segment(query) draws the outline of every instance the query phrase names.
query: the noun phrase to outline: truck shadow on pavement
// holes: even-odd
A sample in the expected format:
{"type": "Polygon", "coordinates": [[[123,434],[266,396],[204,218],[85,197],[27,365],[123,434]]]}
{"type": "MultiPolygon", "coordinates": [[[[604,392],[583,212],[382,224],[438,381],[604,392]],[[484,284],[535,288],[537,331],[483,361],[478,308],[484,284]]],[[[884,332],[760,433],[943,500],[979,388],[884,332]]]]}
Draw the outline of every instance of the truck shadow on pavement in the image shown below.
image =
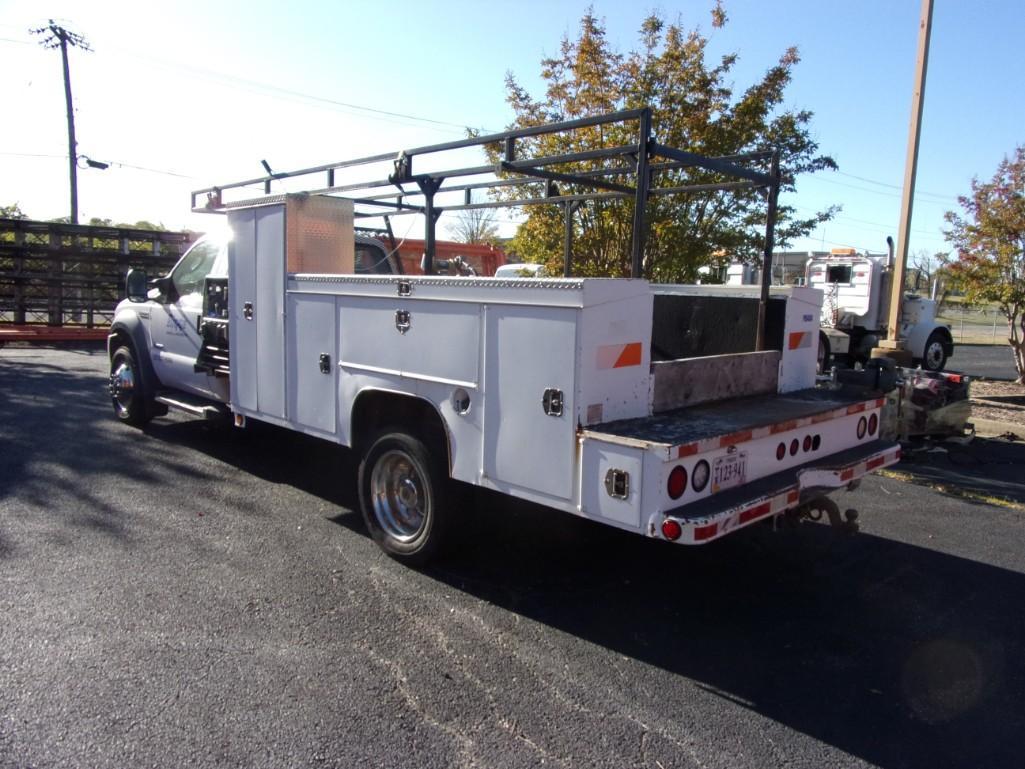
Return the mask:
{"type": "Polygon", "coordinates": [[[610,530],[537,507],[501,510],[509,502],[479,493],[490,513],[470,527],[467,546],[429,573],[446,584],[577,637],[693,681],[696,686],[882,767],[1019,766],[1025,741],[1025,615],[1019,603],[1025,594],[1025,575],[943,553],[865,534],[847,538],[822,525],[806,525],[795,531],[773,532],[769,526],[756,527],[702,549],[687,549],[610,530]]]}

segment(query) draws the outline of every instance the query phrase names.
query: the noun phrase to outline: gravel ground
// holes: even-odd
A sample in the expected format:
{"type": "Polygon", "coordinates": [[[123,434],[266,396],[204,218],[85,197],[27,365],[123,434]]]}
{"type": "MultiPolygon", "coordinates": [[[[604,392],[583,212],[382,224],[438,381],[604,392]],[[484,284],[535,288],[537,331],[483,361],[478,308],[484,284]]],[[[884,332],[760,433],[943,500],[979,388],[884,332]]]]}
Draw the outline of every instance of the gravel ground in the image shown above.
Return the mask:
{"type": "Polygon", "coordinates": [[[1025,428],[1025,387],[1012,382],[998,381],[972,381],[969,392],[972,400],[972,418],[985,419],[1025,428]]]}

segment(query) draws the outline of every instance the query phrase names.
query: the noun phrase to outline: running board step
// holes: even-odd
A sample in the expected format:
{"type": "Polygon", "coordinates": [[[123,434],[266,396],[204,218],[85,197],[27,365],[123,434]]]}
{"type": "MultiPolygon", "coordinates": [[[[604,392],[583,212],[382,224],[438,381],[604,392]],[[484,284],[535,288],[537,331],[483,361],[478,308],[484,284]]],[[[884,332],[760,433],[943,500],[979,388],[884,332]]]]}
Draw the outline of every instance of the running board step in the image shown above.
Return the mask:
{"type": "Polygon", "coordinates": [[[172,409],[184,412],[193,416],[210,420],[228,419],[231,411],[223,404],[218,403],[180,393],[160,394],[155,397],[155,401],[172,409]]]}

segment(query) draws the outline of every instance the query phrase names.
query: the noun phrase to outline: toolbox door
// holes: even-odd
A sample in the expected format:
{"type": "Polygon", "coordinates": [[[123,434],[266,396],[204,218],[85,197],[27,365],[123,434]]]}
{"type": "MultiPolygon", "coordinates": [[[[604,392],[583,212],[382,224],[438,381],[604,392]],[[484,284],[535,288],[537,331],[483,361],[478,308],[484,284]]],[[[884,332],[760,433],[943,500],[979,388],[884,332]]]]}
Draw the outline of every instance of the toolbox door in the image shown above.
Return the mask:
{"type": "Polygon", "coordinates": [[[577,309],[568,308],[533,307],[491,305],[486,310],[485,428],[484,473],[491,481],[513,485],[564,499],[573,498],[576,434],[574,381],[577,309]]]}

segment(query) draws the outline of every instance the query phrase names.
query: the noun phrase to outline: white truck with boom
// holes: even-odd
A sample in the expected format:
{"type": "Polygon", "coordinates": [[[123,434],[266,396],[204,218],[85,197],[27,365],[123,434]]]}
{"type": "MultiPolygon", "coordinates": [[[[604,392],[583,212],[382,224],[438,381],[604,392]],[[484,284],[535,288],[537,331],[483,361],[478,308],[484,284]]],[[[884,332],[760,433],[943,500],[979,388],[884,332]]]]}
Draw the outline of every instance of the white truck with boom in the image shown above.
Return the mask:
{"type": "MultiPolygon", "coordinates": [[[[824,290],[821,321],[822,327],[819,355],[821,369],[825,370],[831,360],[839,360],[851,365],[869,360],[873,349],[886,337],[893,269],[893,241],[888,238],[889,254],[858,253],[851,248],[833,249],[828,256],[816,256],[808,260],[806,267],[806,285],[824,290]]],[[[937,301],[906,293],[901,306],[899,335],[916,364],[929,371],[942,371],[954,349],[953,338],[949,327],[936,320],[937,301]]]]}
{"type": "Polygon", "coordinates": [[[705,544],[755,522],[827,514],[832,524],[850,528],[828,493],[854,485],[862,475],[898,461],[901,448],[879,436],[880,411],[893,378],[883,365],[864,372],[863,382],[817,386],[815,350],[822,293],[814,288],[748,288],[654,285],[641,278],[645,202],[656,195],[678,193],[689,167],[735,176],[770,193],[765,248],[771,254],[779,155],[707,158],[660,144],[653,139],[647,109],[467,139],[193,192],[194,209],[225,213],[231,234],[224,246],[200,240],[167,276],[149,282],[143,272],[131,271],[109,335],[110,397],[118,419],[137,426],[173,407],[198,416],[267,422],[352,448],[359,458],[358,499],[367,528],[382,549],[401,562],[422,564],[442,547],[462,490],[473,484],[640,534],[683,544],[705,544]],[[468,191],[489,184],[523,184],[525,205],[599,199],[634,199],[633,279],[448,277],[432,275],[436,195],[460,194],[447,208],[479,207],[468,191]],[[425,277],[359,270],[353,221],[380,215],[422,214],[426,225],[425,277]],[[615,149],[525,159],[539,133],[567,133],[611,123],[636,127],[637,142],[615,149]],[[506,151],[499,164],[414,174],[412,164],[422,158],[496,143],[506,151]],[[312,192],[271,194],[270,185],[324,173],[328,185],[312,192]],[[334,174],[391,162],[387,179],[338,180],[334,174]],[[266,188],[259,198],[230,201],[225,197],[255,182],[266,188]],[[632,171],[635,187],[621,182],[632,171]],[[769,172],[750,167],[771,162],[769,172]]]}

